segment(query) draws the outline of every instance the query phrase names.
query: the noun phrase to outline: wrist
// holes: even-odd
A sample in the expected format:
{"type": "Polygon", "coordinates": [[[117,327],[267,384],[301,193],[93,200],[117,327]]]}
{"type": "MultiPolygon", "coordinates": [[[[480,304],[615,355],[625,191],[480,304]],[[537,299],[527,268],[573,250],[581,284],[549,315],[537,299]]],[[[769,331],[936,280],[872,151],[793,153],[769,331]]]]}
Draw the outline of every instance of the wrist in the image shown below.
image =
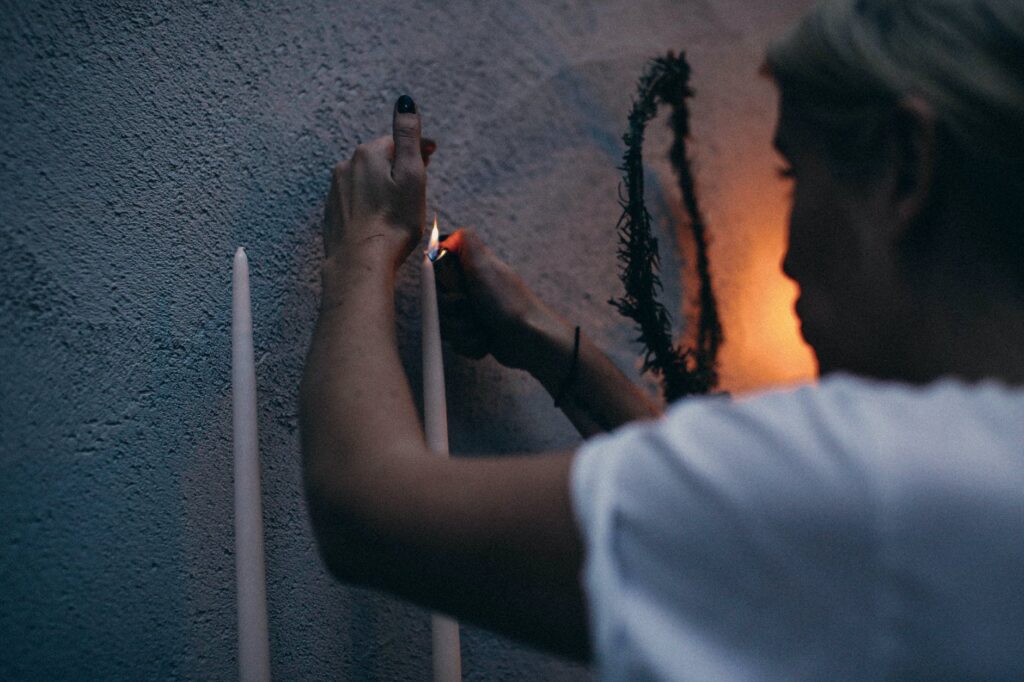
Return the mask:
{"type": "Polygon", "coordinates": [[[321,310],[332,309],[349,296],[366,296],[368,291],[388,291],[394,288],[397,268],[400,263],[400,258],[387,248],[362,247],[347,249],[329,256],[322,261],[321,270],[322,296],[321,310]]]}
{"type": "Polygon", "coordinates": [[[379,215],[354,221],[344,230],[344,234],[332,244],[333,248],[328,250],[329,257],[340,256],[345,262],[357,259],[369,261],[374,264],[392,264],[396,268],[409,254],[415,246],[418,239],[419,233],[383,215],[379,215]]]}
{"type": "Polygon", "coordinates": [[[524,329],[529,341],[524,346],[522,367],[550,390],[556,390],[565,377],[572,359],[575,340],[575,326],[548,311],[543,311],[525,320],[524,329]]]}

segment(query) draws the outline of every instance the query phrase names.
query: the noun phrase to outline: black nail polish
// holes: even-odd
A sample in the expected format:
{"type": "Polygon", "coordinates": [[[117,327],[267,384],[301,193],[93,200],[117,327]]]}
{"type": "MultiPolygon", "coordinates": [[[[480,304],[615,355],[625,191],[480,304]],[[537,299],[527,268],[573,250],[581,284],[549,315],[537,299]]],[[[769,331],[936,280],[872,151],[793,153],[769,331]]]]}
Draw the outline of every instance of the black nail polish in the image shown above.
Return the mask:
{"type": "Polygon", "coordinates": [[[412,98],[408,94],[404,94],[398,98],[395,107],[397,113],[416,113],[416,107],[412,98]]]}

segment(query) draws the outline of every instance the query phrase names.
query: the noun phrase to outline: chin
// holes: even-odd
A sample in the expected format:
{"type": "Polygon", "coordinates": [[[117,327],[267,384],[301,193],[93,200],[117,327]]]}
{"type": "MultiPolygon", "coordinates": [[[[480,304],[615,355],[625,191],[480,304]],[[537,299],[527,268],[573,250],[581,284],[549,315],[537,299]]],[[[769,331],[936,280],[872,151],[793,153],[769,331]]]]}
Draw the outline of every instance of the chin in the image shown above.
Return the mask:
{"type": "Polygon", "coordinates": [[[800,322],[799,330],[802,339],[812,351],[817,368],[817,376],[823,376],[832,372],[841,371],[852,371],[848,364],[841,361],[843,356],[842,349],[842,341],[830,343],[830,338],[834,340],[834,334],[829,333],[831,327],[823,325],[814,326],[815,316],[808,319],[805,315],[807,306],[801,306],[802,300],[798,300],[795,312],[800,322]]]}
{"type": "Polygon", "coordinates": [[[820,359],[816,351],[813,354],[815,365],[815,372],[814,376],[819,378],[827,374],[830,370],[825,368],[820,359]]]}
{"type": "Polygon", "coordinates": [[[799,329],[801,337],[805,344],[812,350],[817,368],[817,373],[819,376],[828,371],[829,363],[823,358],[827,358],[827,354],[823,354],[820,344],[813,334],[808,334],[808,325],[798,316],[800,320],[800,325],[799,329]]]}

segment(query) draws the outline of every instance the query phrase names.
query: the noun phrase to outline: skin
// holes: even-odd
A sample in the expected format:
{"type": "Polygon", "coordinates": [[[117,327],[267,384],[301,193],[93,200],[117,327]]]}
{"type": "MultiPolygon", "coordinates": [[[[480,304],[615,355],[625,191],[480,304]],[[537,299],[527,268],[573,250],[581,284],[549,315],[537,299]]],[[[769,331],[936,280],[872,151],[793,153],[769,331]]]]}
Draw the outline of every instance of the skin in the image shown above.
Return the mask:
{"type": "MultiPolygon", "coordinates": [[[[394,114],[394,135],[359,146],[352,158],[335,167],[325,210],[322,306],[307,360],[300,393],[304,474],[313,528],[326,565],[341,580],[386,590],[421,604],[583,661],[589,659],[586,613],[578,579],[582,551],[567,488],[572,451],[497,458],[439,458],[429,452],[398,354],[395,335],[394,296],[396,270],[420,239],[424,220],[425,170],[418,114],[394,114]]],[[[572,329],[547,309],[473,234],[463,233],[449,245],[462,260],[468,288],[445,299],[463,301],[463,315],[447,306],[445,319],[461,323],[468,334],[495,341],[477,349],[492,352],[507,364],[529,370],[553,392],[562,384],[572,351],[572,329]]],[[[584,337],[580,347],[579,370],[566,398],[567,412],[586,433],[657,415],[657,409],[584,337]]]]}
{"type": "MultiPolygon", "coordinates": [[[[394,114],[394,135],[362,145],[334,170],[325,211],[322,303],[301,386],[301,431],[306,490],[314,532],[327,567],[341,580],[379,589],[581,661],[590,659],[585,601],[578,581],[584,553],[568,490],[573,451],[501,457],[439,458],[428,451],[396,345],[394,302],[396,270],[422,237],[427,158],[417,114],[394,114]]],[[[802,289],[797,307],[804,336],[816,352],[823,373],[840,370],[876,378],[922,383],[947,374],[1024,383],[1019,339],[1024,338],[1024,310],[1005,283],[974,277],[966,287],[953,245],[928,270],[909,273],[900,261],[898,245],[908,229],[921,225],[954,235],[971,216],[960,215],[945,193],[934,192],[937,152],[934,117],[925,103],[908,99],[893,111],[878,151],[878,172],[855,183],[834,172],[822,143],[784,97],[775,144],[792,167],[793,187],[790,239],[784,270],[802,289]]],[[[471,232],[461,231],[446,243],[462,268],[455,284],[440,292],[445,337],[457,349],[476,358],[489,353],[505,365],[531,372],[554,396],[564,383],[572,352],[574,328],[551,311],[471,232]]],[[[584,436],[657,415],[660,411],[583,335],[577,373],[565,397],[564,410],[584,436]]]]}
{"type": "Polygon", "coordinates": [[[911,96],[892,109],[883,123],[876,160],[867,178],[851,179],[829,156],[826,142],[814,134],[816,126],[800,115],[799,103],[782,97],[774,145],[790,166],[785,173],[793,182],[788,246],[782,269],[801,289],[796,308],[804,338],[815,352],[821,374],[842,371],[877,379],[922,384],[950,374],[971,381],[994,378],[1010,384],[1024,384],[1024,356],[1019,347],[1024,334],[1024,308],[1018,284],[998,278],[980,259],[972,259],[964,235],[975,216],[963,208],[971,203],[958,186],[940,183],[936,119],[928,104],[911,96]],[[938,234],[936,255],[921,269],[907,266],[900,243],[915,228],[938,234]]]}

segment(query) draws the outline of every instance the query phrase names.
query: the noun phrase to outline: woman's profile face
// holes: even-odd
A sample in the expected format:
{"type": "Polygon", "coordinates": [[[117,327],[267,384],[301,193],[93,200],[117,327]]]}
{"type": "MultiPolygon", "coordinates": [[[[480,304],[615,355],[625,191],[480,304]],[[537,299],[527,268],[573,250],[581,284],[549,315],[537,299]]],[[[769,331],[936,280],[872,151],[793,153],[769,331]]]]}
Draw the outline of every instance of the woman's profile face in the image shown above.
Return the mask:
{"type": "Polygon", "coordinates": [[[783,272],[798,285],[800,293],[795,307],[804,339],[815,352],[821,374],[839,370],[878,375],[885,335],[891,330],[886,321],[886,298],[890,293],[884,266],[887,254],[879,253],[879,242],[871,236],[881,217],[869,188],[838,177],[826,155],[823,142],[815,137],[814,125],[790,113],[783,102],[774,144],[786,165],[779,171],[792,183],[788,246],[783,265],[783,272]]]}

